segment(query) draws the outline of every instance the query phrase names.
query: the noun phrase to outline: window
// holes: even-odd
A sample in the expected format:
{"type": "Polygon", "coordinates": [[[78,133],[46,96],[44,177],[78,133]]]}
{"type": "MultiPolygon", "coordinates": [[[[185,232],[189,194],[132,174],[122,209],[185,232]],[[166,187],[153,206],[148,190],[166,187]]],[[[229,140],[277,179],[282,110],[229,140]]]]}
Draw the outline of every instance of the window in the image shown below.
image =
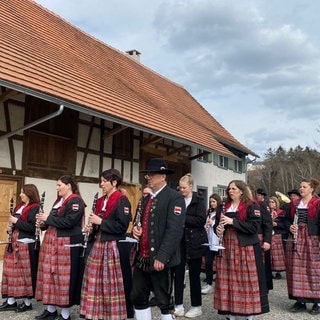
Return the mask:
{"type": "MultiPolygon", "coordinates": [[[[60,174],[72,174],[75,169],[76,156],[75,158],[76,138],[78,113],[73,110],[65,108],[62,114],[56,117],[41,123],[33,127],[26,132],[24,136],[25,141],[24,150],[24,164],[25,174],[40,177],[52,178],[56,179],[60,174]]],[[[26,106],[25,123],[29,123],[58,110],[59,106],[53,103],[33,97],[27,95],[26,100],[26,106]]]]}
{"type": "Polygon", "coordinates": [[[225,186],[219,186],[218,184],[217,191],[218,195],[220,196],[222,200],[226,198],[227,196],[227,187],[225,186]]]}
{"type": "Polygon", "coordinates": [[[242,161],[236,160],[234,160],[234,171],[237,172],[242,173],[242,161]]]}
{"type": "Polygon", "coordinates": [[[221,156],[220,154],[219,159],[219,167],[221,167],[227,169],[228,167],[228,158],[224,156],[221,156]]]}
{"type": "Polygon", "coordinates": [[[208,162],[211,163],[212,161],[212,154],[207,152],[206,151],[202,149],[198,149],[198,154],[201,155],[197,160],[200,161],[204,162],[208,162]]]}

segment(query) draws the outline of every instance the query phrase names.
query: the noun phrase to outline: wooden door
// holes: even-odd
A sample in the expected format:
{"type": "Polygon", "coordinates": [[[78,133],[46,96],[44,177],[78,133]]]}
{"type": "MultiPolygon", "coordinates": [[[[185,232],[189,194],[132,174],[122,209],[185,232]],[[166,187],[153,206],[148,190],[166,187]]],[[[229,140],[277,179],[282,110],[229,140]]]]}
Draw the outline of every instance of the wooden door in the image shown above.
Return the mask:
{"type": "MultiPolygon", "coordinates": [[[[10,199],[13,198],[14,202],[14,206],[16,205],[18,182],[19,181],[13,180],[1,180],[0,178],[0,241],[7,241],[8,237],[6,230],[8,224],[8,220],[10,212],[10,199]]],[[[3,255],[6,245],[0,245],[0,260],[4,259],[3,258],[3,255]]]]}
{"type": "MultiPolygon", "coordinates": [[[[126,184],[128,185],[122,185],[120,186],[120,190],[123,192],[121,189],[125,189],[126,196],[127,196],[131,204],[132,216],[134,218],[139,200],[142,196],[141,189],[141,187],[137,185],[132,185],[126,184]]],[[[132,223],[131,221],[127,232],[131,232],[132,228],[132,223]]]]}

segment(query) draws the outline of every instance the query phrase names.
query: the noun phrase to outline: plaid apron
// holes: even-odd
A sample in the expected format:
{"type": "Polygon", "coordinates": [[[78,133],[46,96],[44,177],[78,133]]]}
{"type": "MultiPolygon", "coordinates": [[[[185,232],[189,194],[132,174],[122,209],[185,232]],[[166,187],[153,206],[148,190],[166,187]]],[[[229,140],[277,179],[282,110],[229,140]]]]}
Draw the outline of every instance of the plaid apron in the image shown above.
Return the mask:
{"type": "Polygon", "coordinates": [[[32,285],[32,280],[30,260],[29,249],[29,245],[25,243],[18,242],[19,230],[14,230],[12,239],[13,251],[10,253],[5,250],[3,264],[3,269],[1,291],[3,297],[8,297],[23,298],[28,297],[30,298],[34,296],[32,285]]]}
{"type": "Polygon", "coordinates": [[[116,241],[107,241],[105,242],[100,240],[100,234],[98,234],[87,260],[83,281],[81,296],[80,315],[86,319],[99,320],[123,320],[127,318],[126,304],[123,280],[118,249],[116,241]]]}

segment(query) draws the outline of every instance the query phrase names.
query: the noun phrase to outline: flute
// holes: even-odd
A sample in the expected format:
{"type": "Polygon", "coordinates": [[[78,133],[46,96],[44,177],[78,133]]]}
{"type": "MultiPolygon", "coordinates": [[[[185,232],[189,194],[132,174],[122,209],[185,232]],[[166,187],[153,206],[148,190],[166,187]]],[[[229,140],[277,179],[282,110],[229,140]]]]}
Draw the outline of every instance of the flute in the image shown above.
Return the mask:
{"type": "MultiPolygon", "coordinates": [[[[88,246],[88,244],[90,233],[92,229],[92,223],[88,223],[88,227],[86,232],[84,233],[83,248],[81,255],[81,257],[84,257],[85,255],[86,250],[88,246]]],[[[98,192],[97,192],[94,197],[93,203],[91,211],[93,213],[95,212],[97,200],[98,198],[98,192]]]]}
{"type": "MultiPolygon", "coordinates": [[[[9,223],[9,230],[7,231],[8,235],[8,241],[7,252],[11,253],[13,250],[12,240],[13,232],[13,225],[10,221],[9,223]]],[[[14,200],[12,197],[10,200],[10,216],[14,215],[13,214],[14,208],[14,200]]]]}
{"type": "MultiPolygon", "coordinates": [[[[39,248],[40,242],[40,237],[41,231],[40,224],[37,220],[36,222],[35,239],[34,250],[37,250],[39,248]]],[[[45,192],[43,192],[41,196],[40,204],[39,208],[39,212],[37,213],[42,213],[44,212],[43,208],[45,197],[45,192]]]]}

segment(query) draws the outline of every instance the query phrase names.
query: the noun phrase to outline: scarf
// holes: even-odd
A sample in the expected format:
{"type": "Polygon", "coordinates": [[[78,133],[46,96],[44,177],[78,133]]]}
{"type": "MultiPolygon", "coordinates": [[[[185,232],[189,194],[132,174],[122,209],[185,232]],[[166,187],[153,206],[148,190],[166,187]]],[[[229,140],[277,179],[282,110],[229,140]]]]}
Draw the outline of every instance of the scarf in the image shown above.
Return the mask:
{"type": "MultiPolygon", "coordinates": [[[[124,194],[117,190],[116,189],[107,199],[107,201],[105,211],[103,212],[102,219],[106,219],[111,213],[117,205],[120,199],[125,196],[124,194]]],[[[103,205],[106,198],[106,196],[103,196],[97,200],[97,203],[95,213],[99,215],[102,211],[103,205]]]]}
{"type": "MultiPolygon", "coordinates": [[[[236,213],[237,212],[238,219],[241,221],[245,221],[247,217],[247,211],[248,205],[246,203],[242,202],[239,203],[236,213]]],[[[227,202],[225,206],[225,211],[227,211],[231,206],[232,202],[227,202]]]]}
{"type": "MultiPolygon", "coordinates": [[[[312,196],[312,197],[308,203],[307,206],[308,214],[308,218],[313,219],[315,219],[318,211],[320,207],[320,200],[316,196],[312,196]]],[[[301,200],[301,199],[296,200],[298,201],[292,202],[291,201],[290,210],[290,216],[293,221],[295,213],[296,212],[296,208],[301,200]]]]}
{"type": "MultiPolygon", "coordinates": [[[[39,203],[29,203],[28,205],[24,207],[20,216],[20,219],[23,221],[27,222],[29,215],[31,209],[37,206],[39,207],[40,206],[39,203]]],[[[22,201],[21,203],[16,206],[14,210],[14,212],[18,211],[19,209],[20,208],[25,205],[22,201]]]]}
{"type": "MultiPolygon", "coordinates": [[[[75,198],[79,198],[81,199],[80,195],[76,194],[72,194],[67,198],[65,199],[60,208],[58,208],[57,212],[57,216],[63,215],[62,214],[65,210],[66,205],[73,199],[75,198]]],[[[61,199],[61,197],[58,197],[55,202],[54,201],[53,208],[61,199]]]]}

